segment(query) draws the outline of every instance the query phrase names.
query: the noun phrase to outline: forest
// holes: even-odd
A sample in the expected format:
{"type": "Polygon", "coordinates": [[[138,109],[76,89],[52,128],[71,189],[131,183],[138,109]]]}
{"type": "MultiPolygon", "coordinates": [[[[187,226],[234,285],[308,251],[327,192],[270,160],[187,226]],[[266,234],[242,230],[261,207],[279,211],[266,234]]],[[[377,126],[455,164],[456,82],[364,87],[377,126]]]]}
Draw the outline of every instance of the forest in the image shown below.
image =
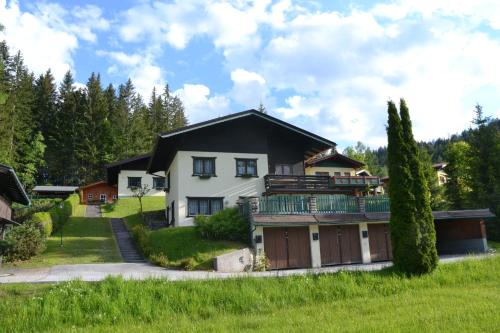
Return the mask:
{"type": "Polygon", "coordinates": [[[161,92],[153,89],[147,105],[135,90],[133,83],[130,79],[117,87],[110,84],[104,87],[99,74],[92,73],[88,79],[85,87],[77,88],[71,71],[66,73],[61,83],[57,85],[49,68],[44,74],[36,77],[23,62],[22,53],[10,54],[8,46],[5,42],[0,42],[0,163],[8,165],[15,169],[21,181],[28,190],[36,184],[79,185],[103,179],[104,175],[104,165],[110,162],[148,152],[151,148],[157,134],[187,125],[187,120],[181,100],[170,92],[168,85],[161,92]]]}

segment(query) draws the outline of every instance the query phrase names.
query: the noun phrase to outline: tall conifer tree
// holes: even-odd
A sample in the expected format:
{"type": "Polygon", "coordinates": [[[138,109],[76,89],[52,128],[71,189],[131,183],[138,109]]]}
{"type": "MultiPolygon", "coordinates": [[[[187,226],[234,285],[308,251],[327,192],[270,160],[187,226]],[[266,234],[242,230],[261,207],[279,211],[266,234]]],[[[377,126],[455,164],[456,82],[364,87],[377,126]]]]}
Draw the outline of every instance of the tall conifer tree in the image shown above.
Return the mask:
{"type": "Polygon", "coordinates": [[[435,232],[434,221],[430,204],[430,194],[420,157],[419,149],[413,135],[411,121],[408,108],[403,98],[400,102],[400,112],[403,138],[404,144],[402,146],[406,155],[411,175],[411,191],[415,198],[415,221],[417,226],[416,239],[417,252],[413,254],[416,258],[414,267],[408,267],[410,273],[422,274],[431,272],[437,266],[438,260],[436,245],[436,236],[435,232]]]}

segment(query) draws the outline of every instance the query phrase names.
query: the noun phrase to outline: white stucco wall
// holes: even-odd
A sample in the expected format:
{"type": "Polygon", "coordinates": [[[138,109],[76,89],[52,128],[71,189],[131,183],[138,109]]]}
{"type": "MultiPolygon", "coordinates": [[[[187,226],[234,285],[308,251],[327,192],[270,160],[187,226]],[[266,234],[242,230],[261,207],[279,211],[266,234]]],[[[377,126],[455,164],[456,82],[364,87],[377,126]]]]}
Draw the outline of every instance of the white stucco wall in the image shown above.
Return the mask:
{"type": "MultiPolygon", "coordinates": [[[[147,195],[148,196],[164,196],[165,192],[162,190],[157,190],[153,188],[153,175],[148,174],[143,170],[121,170],[118,176],[118,197],[129,197],[133,195],[132,191],[128,187],[128,177],[141,177],[141,185],[148,184],[150,189],[151,189],[147,195]]],[[[157,172],[156,175],[159,176],[164,176],[164,172],[157,172]]]]}
{"type": "Polygon", "coordinates": [[[237,201],[240,196],[257,196],[262,194],[265,190],[263,177],[268,173],[268,161],[267,154],[252,154],[211,152],[179,151],[175,157],[169,168],[171,185],[167,200],[169,207],[174,199],[175,201],[175,226],[189,226],[193,225],[194,217],[187,217],[187,197],[223,197],[223,208],[235,206],[237,201]],[[201,179],[197,176],[192,176],[193,172],[193,157],[215,157],[215,164],[216,176],[206,179],[201,179]],[[236,177],[236,158],[257,159],[257,171],[258,177],[248,178],[236,177]]]}

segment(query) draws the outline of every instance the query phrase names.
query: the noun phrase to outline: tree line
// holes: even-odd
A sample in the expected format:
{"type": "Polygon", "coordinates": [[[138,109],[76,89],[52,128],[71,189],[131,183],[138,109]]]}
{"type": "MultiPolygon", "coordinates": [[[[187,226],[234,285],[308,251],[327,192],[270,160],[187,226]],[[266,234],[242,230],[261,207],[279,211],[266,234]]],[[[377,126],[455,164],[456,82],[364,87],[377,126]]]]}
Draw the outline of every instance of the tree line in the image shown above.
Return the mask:
{"type": "Polygon", "coordinates": [[[5,42],[0,42],[0,163],[13,166],[25,187],[29,189],[36,184],[79,185],[103,179],[105,175],[104,165],[113,161],[130,157],[150,151],[157,134],[187,125],[187,120],[181,100],[171,92],[167,84],[161,92],[154,89],[147,105],[136,91],[130,79],[117,87],[110,84],[104,87],[99,74],[92,73],[88,79],[85,87],[76,87],[73,75],[69,70],[58,85],[49,69],[43,74],[35,76],[24,63],[21,52],[10,55],[8,46],[5,42]]]}

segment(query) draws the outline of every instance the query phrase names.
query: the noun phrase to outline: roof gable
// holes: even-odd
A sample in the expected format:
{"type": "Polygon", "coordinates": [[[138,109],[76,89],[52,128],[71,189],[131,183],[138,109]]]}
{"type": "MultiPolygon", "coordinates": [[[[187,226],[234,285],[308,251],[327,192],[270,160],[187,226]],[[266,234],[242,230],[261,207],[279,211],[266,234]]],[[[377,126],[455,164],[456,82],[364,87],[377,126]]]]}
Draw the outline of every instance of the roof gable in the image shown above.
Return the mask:
{"type": "Polygon", "coordinates": [[[311,158],[305,162],[305,165],[310,167],[315,166],[324,166],[326,167],[331,166],[346,166],[354,168],[359,168],[365,166],[365,164],[359,161],[350,158],[337,152],[323,156],[316,156],[311,158]]]}
{"type": "Polygon", "coordinates": [[[335,143],[329,140],[268,115],[254,110],[248,110],[188,126],[159,135],[154,147],[148,168],[148,172],[154,172],[165,169],[169,164],[178,150],[189,150],[231,152],[252,152],[257,153],[268,149],[268,143],[264,141],[272,134],[281,138],[287,139],[291,142],[308,142],[319,150],[311,152],[311,155],[329,147],[335,147],[335,143]],[[252,149],[256,151],[246,151],[252,149]]]}

